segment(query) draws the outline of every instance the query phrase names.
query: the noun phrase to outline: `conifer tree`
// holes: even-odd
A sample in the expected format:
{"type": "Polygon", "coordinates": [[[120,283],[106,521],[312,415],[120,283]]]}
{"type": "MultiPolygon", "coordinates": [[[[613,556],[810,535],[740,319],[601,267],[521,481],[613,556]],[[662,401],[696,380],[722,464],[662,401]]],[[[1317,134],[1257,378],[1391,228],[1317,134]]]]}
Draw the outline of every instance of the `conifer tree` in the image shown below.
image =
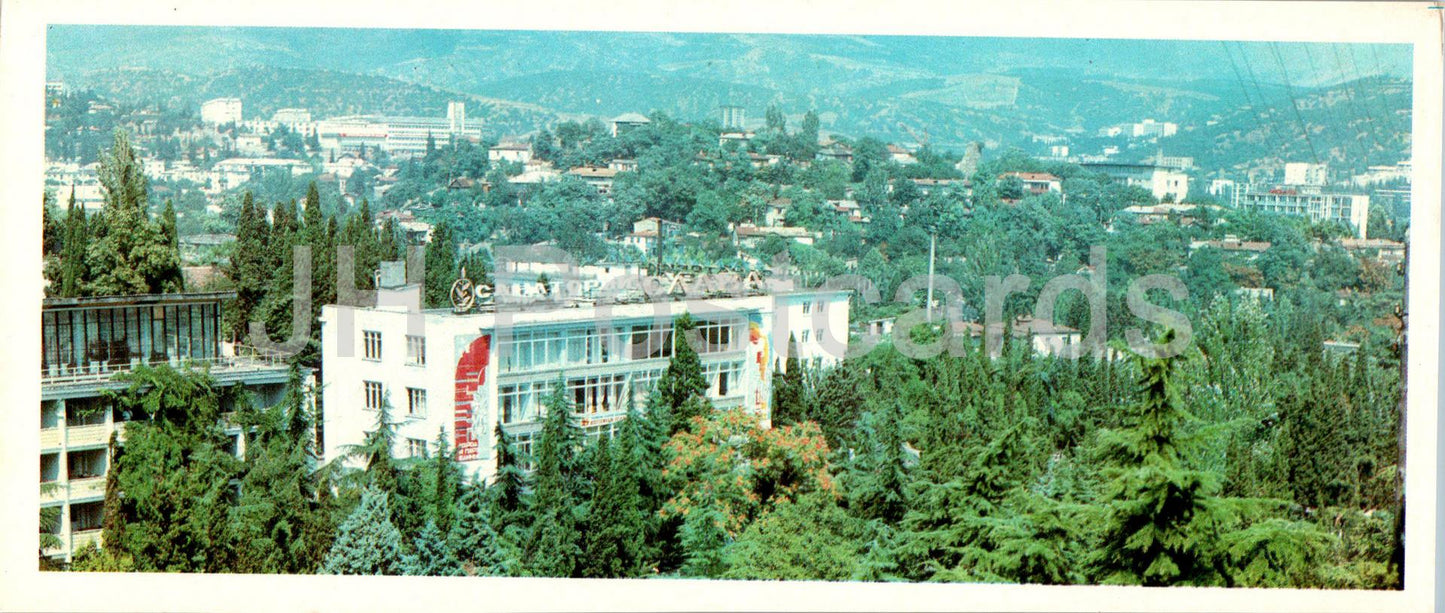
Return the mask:
{"type": "Polygon", "coordinates": [[[61,257],[62,273],[59,295],[65,297],[76,297],[81,295],[83,288],[88,281],[88,274],[86,256],[89,240],[88,224],[84,207],[76,207],[73,189],[69,199],[65,224],[61,257]]]}
{"type": "Polygon", "coordinates": [[[444,538],[442,532],[433,521],[427,521],[418,536],[413,542],[414,554],[405,556],[403,566],[404,574],[418,576],[459,576],[463,574],[461,563],[448,540],[444,538]]]}
{"type": "Polygon", "coordinates": [[[391,521],[387,500],[389,496],[383,491],[369,487],[362,494],[360,503],[339,527],[337,536],[321,568],[321,574],[349,575],[401,575],[405,569],[401,534],[391,521]]]}
{"type": "Polygon", "coordinates": [[[524,506],[525,475],[520,465],[519,459],[510,439],[499,423],[495,426],[497,471],[495,477],[495,483],[491,488],[490,500],[492,509],[490,519],[499,530],[513,520],[515,515],[523,510],[524,506]]]}
{"type": "Polygon", "coordinates": [[[96,271],[85,292],[94,295],[129,295],[181,291],[182,285],[179,254],[166,237],[160,224],[151,220],[147,210],[147,180],[128,138],[123,131],[116,130],[111,151],[102,157],[99,176],[106,193],[106,206],[99,216],[103,232],[87,246],[88,269],[96,271]]]}
{"type": "Polygon", "coordinates": [[[642,499],[639,489],[638,467],[632,450],[622,444],[610,445],[606,436],[598,440],[597,455],[599,462],[597,468],[598,480],[592,500],[588,507],[582,575],[590,577],[626,577],[637,576],[641,569],[641,558],[647,530],[645,513],[646,501],[642,499]]]}
{"type": "Polygon", "coordinates": [[[775,372],[773,376],[773,391],[772,414],[773,421],[776,426],[798,423],[808,418],[803,387],[802,368],[797,357],[798,348],[796,338],[790,333],[787,347],[788,353],[782,372],[775,372]]]}
{"type": "Polygon", "coordinates": [[[704,396],[709,385],[703,376],[700,358],[688,338],[688,333],[696,328],[694,320],[686,313],[675,320],[671,338],[672,355],[668,365],[657,385],[663,400],[670,410],[671,423],[668,433],[674,433],[688,428],[693,417],[705,417],[711,410],[711,406],[704,396]]]}
{"type": "Polygon", "coordinates": [[[563,382],[559,379],[547,401],[536,464],[532,529],[526,549],[527,568],[533,574],[556,577],[575,577],[580,570],[579,562],[582,555],[578,496],[580,467],[578,448],[584,438],[565,393],[563,382]]]}
{"type": "Polygon", "coordinates": [[[491,503],[488,490],[480,484],[465,485],[457,505],[456,517],[446,539],[454,548],[464,570],[473,575],[513,575],[517,569],[515,560],[511,560],[504,554],[497,531],[493,528],[491,503]]]}
{"type": "Polygon", "coordinates": [[[720,578],[727,569],[724,554],[729,538],[724,525],[724,515],[712,504],[703,504],[693,508],[683,521],[680,533],[681,546],[685,556],[681,571],[684,576],[704,578],[720,578]]]}
{"type": "Polygon", "coordinates": [[[908,507],[906,488],[908,481],[901,431],[902,416],[897,399],[880,401],[881,406],[870,415],[869,423],[864,428],[867,446],[863,451],[853,474],[856,485],[850,489],[850,508],[857,516],[867,519],[878,519],[892,524],[901,520],[908,507]]]}
{"type": "Polygon", "coordinates": [[[237,224],[237,237],[227,270],[228,276],[236,288],[236,298],[226,313],[231,319],[230,331],[233,338],[245,339],[249,331],[249,324],[257,315],[266,296],[268,283],[277,273],[271,260],[271,249],[268,244],[269,230],[264,207],[256,207],[252,194],[248,191],[243,195],[241,209],[237,224]]]}
{"type": "MultiPolygon", "coordinates": [[[[1102,434],[1102,458],[1112,466],[1104,472],[1108,480],[1102,493],[1101,541],[1091,557],[1095,574],[1102,583],[1156,586],[1181,585],[1218,585],[1224,581],[1217,545],[1220,527],[1227,520],[1214,497],[1209,475],[1183,467],[1180,449],[1182,423],[1189,417],[1171,377],[1176,358],[1141,358],[1142,398],[1135,408],[1129,429],[1102,434]]],[[[1174,333],[1167,333],[1163,341],[1168,344],[1174,333]]]]}
{"type": "Polygon", "coordinates": [[[434,226],[424,254],[425,272],[425,305],[429,308],[437,308],[449,304],[449,290],[458,275],[456,257],[456,246],[450,224],[444,221],[434,226]]]}

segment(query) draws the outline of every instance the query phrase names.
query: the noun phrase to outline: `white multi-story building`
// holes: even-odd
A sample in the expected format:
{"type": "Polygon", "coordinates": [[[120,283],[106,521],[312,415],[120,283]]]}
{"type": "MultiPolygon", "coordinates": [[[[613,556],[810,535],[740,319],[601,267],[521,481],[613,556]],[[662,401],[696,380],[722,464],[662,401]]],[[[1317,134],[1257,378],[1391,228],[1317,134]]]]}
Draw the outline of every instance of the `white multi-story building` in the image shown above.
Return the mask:
{"type": "Polygon", "coordinates": [[[1328,166],[1324,164],[1304,163],[1293,163],[1285,163],[1284,174],[1284,184],[1291,186],[1325,186],[1328,182],[1328,166]]]}
{"type": "Polygon", "coordinates": [[[1328,192],[1315,188],[1294,189],[1290,188],[1275,188],[1267,190],[1251,186],[1236,192],[1236,206],[1271,213],[1307,217],[1313,222],[1334,221],[1344,223],[1355,229],[1359,238],[1366,238],[1370,199],[1369,195],[1328,192]]]}
{"type": "Polygon", "coordinates": [[[312,127],[312,117],[310,111],[304,108],[283,108],[277,110],[273,116],[272,121],[279,125],[285,126],[289,129],[295,131],[303,131],[300,129],[312,127]]]}
{"type": "MultiPolygon", "coordinates": [[[[113,406],[104,393],[129,387],[129,382],[115,381],[115,375],[145,365],[205,368],[219,386],[242,385],[260,405],[272,405],[282,399],[290,373],[284,360],[237,350],[222,340],[223,301],[235,293],[211,293],[45,299],[42,305],[42,339],[40,425],[40,506],[60,509],[58,526],[41,526],[58,536],[63,546],[43,552],[50,557],[69,560],[77,549],[100,539],[106,476],[112,460],[108,444],[114,432],[123,446],[128,422],[148,419],[147,415],[130,413],[113,406]]],[[[238,427],[228,428],[233,450],[239,457],[245,444],[238,427]]],[[[233,400],[226,396],[221,407],[223,415],[231,413],[233,400]]]]}
{"type": "Polygon", "coordinates": [[[1145,119],[1138,123],[1131,124],[1130,129],[1131,136],[1135,138],[1166,137],[1176,134],[1178,130],[1178,124],[1170,122],[1160,122],[1152,119],[1145,119]]]}
{"type": "MultiPolygon", "coordinates": [[[[499,423],[521,453],[529,453],[541,427],[545,400],[559,383],[585,431],[592,435],[610,433],[624,417],[630,402],[643,404],[670,361],[677,339],[673,337],[674,320],[686,312],[697,322],[696,336],[690,340],[699,353],[708,387],[706,397],[717,407],[744,407],[770,426],[771,373],[784,364],[790,336],[795,339],[799,359],[818,368],[842,359],[847,346],[849,297],[847,291],[798,291],[784,293],[627,303],[551,302],[511,309],[495,307],[461,315],[449,309],[420,311],[406,306],[325,306],[321,314],[326,444],[325,462],[343,456],[377,427],[381,407],[388,406],[396,426],[395,453],[401,457],[431,454],[439,433],[455,451],[466,472],[487,479],[496,471],[495,429],[499,423]]],[[[380,290],[378,305],[417,304],[417,285],[380,290]]]]}
{"type": "Polygon", "coordinates": [[[481,141],[481,121],[467,119],[464,102],[454,101],[449,103],[446,117],[372,116],[351,116],[334,118],[315,122],[315,128],[321,148],[332,153],[359,152],[363,149],[382,150],[394,155],[409,156],[425,153],[428,139],[437,147],[449,146],[454,140],[465,139],[475,143],[481,141]]]}
{"type": "Polygon", "coordinates": [[[204,102],[201,106],[201,118],[203,123],[215,125],[220,125],[230,123],[239,123],[242,119],[242,101],[238,98],[218,98],[204,102]]]}

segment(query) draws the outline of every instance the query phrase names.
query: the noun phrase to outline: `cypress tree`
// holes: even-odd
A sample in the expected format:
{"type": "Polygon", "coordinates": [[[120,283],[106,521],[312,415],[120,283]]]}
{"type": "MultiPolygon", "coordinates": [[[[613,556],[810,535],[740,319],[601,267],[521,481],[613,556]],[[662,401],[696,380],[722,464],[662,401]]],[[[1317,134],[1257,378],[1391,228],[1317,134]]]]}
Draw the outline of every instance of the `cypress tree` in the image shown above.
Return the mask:
{"type": "Polygon", "coordinates": [[[790,333],[787,348],[788,352],[783,372],[775,372],[773,376],[773,389],[772,418],[775,427],[797,423],[807,419],[803,391],[802,369],[797,356],[798,349],[795,337],[790,333]]]}
{"type": "Polygon", "coordinates": [[[439,223],[433,228],[430,241],[426,246],[424,254],[425,270],[425,302],[427,307],[432,308],[442,307],[449,303],[449,295],[450,287],[457,278],[456,259],[456,247],[450,224],[444,221],[439,223]]]}
{"type": "Polygon", "coordinates": [[[525,475],[519,463],[519,459],[510,439],[498,423],[494,430],[496,441],[497,470],[490,497],[492,510],[490,520],[500,529],[511,522],[516,514],[524,509],[525,475]]]}
{"type": "Polygon", "coordinates": [[[598,441],[598,481],[588,511],[585,536],[585,554],[582,575],[590,577],[636,577],[642,569],[641,558],[647,530],[645,511],[647,504],[641,497],[639,471],[633,449],[622,444],[610,445],[606,436],[598,441]]]}
{"type": "Polygon", "coordinates": [[[82,289],[88,281],[86,257],[89,240],[88,224],[85,209],[76,205],[73,189],[69,199],[65,225],[65,231],[61,257],[62,277],[60,295],[64,297],[79,297],[82,293],[82,289]]]}

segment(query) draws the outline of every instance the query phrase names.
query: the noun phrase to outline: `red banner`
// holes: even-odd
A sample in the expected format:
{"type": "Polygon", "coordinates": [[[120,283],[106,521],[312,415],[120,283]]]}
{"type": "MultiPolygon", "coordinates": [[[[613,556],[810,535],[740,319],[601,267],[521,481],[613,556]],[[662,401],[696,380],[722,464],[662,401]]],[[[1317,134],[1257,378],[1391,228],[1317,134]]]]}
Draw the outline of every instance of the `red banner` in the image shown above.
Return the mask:
{"type": "Polygon", "coordinates": [[[479,448],[478,436],[488,436],[488,433],[479,433],[474,430],[473,409],[473,400],[475,393],[485,381],[485,371],[489,361],[490,335],[483,335],[472,341],[457,363],[455,374],[454,421],[454,445],[457,461],[468,461],[477,459],[479,448]]]}

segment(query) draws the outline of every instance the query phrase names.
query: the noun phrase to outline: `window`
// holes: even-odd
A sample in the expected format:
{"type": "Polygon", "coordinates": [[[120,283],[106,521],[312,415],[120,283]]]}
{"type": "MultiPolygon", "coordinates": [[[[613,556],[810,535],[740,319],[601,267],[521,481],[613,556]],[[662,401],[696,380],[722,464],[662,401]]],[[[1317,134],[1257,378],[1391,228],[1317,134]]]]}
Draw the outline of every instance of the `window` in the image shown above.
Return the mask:
{"type": "Polygon", "coordinates": [[[371,410],[378,410],[382,407],[383,401],[382,383],[371,381],[364,381],[365,404],[365,408],[371,410]]]}
{"type": "Polygon", "coordinates": [[[381,360],[381,334],[377,331],[363,331],[364,358],[370,360],[381,360]]]}
{"type": "Polygon", "coordinates": [[[56,482],[59,478],[59,470],[60,458],[59,453],[50,453],[41,455],[41,469],[40,482],[45,483],[56,482]]]}
{"type": "Polygon", "coordinates": [[[801,334],[801,342],[808,343],[810,339],[810,330],[803,330],[801,334]]]}
{"type": "Polygon", "coordinates": [[[407,363],[412,365],[423,366],[426,364],[425,337],[409,335],[406,337],[407,347],[407,363]]]}
{"type": "Polygon", "coordinates": [[[407,388],[408,406],[408,416],[415,417],[426,417],[426,389],[407,388]]]}
{"type": "Polygon", "coordinates": [[[811,312],[812,304],[811,302],[804,302],[802,306],[802,311],[804,314],[808,314],[811,312]]]}
{"type": "Polygon", "coordinates": [[[103,476],[106,471],[106,448],[80,451],[72,451],[67,455],[68,479],[83,479],[103,476]]]}
{"type": "Polygon", "coordinates": [[[70,506],[71,528],[72,532],[80,532],[100,529],[103,521],[103,501],[95,501],[86,503],[74,504],[70,506]]]}
{"type": "Polygon", "coordinates": [[[814,337],[817,342],[822,343],[825,337],[823,328],[817,328],[814,332],[814,337]]]}
{"type": "Polygon", "coordinates": [[[427,441],[422,439],[416,439],[412,438],[407,440],[408,446],[408,455],[412,458],[424,458],[428,457],[428,452],[427,441]]]}

